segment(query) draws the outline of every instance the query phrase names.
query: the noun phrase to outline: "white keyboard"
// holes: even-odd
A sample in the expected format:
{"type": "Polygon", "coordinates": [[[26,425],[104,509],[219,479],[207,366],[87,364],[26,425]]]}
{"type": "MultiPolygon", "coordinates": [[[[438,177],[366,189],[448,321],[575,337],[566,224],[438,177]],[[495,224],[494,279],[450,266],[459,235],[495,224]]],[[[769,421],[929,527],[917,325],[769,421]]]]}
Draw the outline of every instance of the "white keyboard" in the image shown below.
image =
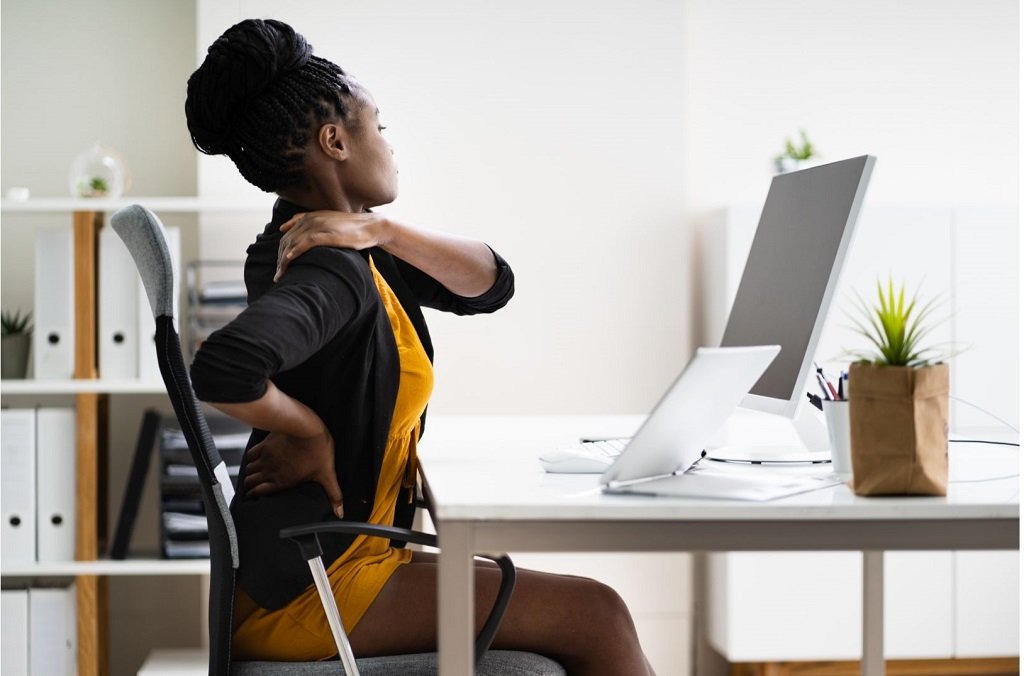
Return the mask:
{"type": "Polygon", "coordinates": [[[592,473],[601,474],[611,465],[629,442],[628,438],[590,440],[573,446],[559,448],[544,453],[540,458],[543,468],[550,473],[592,473]]]}
{"type": "Polygon", "coordinates": [[[579,444],[580,447],[598,455],[606,457],[613,460],[621,453],[629,442],[631,438],[616,438],[612,439],[604,439],[589,441],[584,441],[579,444]]]}

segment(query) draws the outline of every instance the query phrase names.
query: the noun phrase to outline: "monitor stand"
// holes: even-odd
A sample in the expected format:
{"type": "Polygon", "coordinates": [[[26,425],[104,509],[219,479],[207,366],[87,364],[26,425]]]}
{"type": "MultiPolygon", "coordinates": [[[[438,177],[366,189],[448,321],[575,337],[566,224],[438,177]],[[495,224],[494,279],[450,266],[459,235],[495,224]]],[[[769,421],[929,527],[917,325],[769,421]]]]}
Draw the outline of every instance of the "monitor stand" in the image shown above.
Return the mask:
{"type": "Polygon", "coordinates": [[[741,408],[737,408],[713,443],[709,444],[705,457],[712,460],[748,463],[797,463],[801,464],[830,462],[827,434],[823,418],[808,404],[799,408],[796,418],[792,418],[741,408]]]}

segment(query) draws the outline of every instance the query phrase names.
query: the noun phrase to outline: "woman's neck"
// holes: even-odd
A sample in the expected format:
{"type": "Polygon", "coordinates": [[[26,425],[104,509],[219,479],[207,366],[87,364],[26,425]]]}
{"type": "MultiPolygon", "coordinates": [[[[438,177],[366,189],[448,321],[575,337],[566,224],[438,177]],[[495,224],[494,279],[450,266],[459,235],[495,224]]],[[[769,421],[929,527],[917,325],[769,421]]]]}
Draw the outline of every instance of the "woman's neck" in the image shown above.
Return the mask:
{"type": "Polygon", "coordinates": [[[309,210],[327,210],[354,213],[365,211],[364,205],[354,203],[340,190],[325,191],[315,186],[290,187],[277,192],[279,196],[293,203],[301,206],[309,210]]]}

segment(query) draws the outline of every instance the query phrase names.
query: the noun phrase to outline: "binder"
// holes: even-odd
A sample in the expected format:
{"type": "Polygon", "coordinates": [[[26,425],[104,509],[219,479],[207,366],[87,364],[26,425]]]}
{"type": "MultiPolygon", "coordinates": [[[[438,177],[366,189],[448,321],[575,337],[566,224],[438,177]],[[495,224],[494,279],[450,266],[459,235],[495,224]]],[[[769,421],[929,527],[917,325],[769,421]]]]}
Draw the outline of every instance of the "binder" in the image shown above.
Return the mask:
{"type": "Polygon", "coordinates": [[[28,589],[4,589],[0,594],[0,675],[23,676],[28,675],[28,654],[29,630],[28,589]]]}
{"type": "Polygon", "coordinates": [[[64,227],[49,227],[35,229],[34,312],[33,350],[34,378],[39,379],[69,379],[73,377],[75,340],[74,331],[74,269],[72,228],[68,225],[64,227]]]}
{"type": "Polygon", "coordinates": [[[29,672],[32,676],[41,674],[56,676],[73,676],[76,671],[77,633],[75,621],[75,586],[62,588],[32,588],[28,590],[29,634],[28,638],[29,672]]]}
{"type": "Polygon", "coordinates": [[[36,421],[34,409],[25,408],[0,410],[0,488],[0,505],[2,509],[2,519],[0,557],[3,567],[32,563],[36,560],[35,476],[36,472],[35,454],[36,421]]]}
{"type": "Polygon", "coordinates": [[[37,559],[41,562],[74,560],[75,543],[76,412],[74,408],[37,408],[36,413],[36,509],[37,559]]]}
{"type": "Polygon", "coordinates": [[[100,231],[98,251],[98,322],[99,375],[104,378],[134,379],[138,377],[139,357],[139,333],[140,323],[135,314],[140,310],[138,299],[139,290],[138,275],[134,262],[126,246],[114,230],[108,226],[100,231]]]}
{"type": "Polygon", "coordinates": [[[115,560],[123,560],[127,555],[136,515],[139,510],[145,479],[153,452],[157,444],[161,417],[155,409],[147,409],[144,413],[121,506],[110,556],[115,560]]]}
{"type": "MultiPolygon", "coordinates": [[[[140,278],[136,275],[137,283],[137,313],[139,343],[138,356],[138,379],[148,382],[162,383],[156,355],[155,337],[156,327],[150,304],[140,278]]],[[[178,315],[177,306],[180,295],[180,248],[180,229],[176,227],[165,227],[164,232],[172,264],[173,278],[173,297],[175,302],[174,325],[178,329],[178,315]]]]}

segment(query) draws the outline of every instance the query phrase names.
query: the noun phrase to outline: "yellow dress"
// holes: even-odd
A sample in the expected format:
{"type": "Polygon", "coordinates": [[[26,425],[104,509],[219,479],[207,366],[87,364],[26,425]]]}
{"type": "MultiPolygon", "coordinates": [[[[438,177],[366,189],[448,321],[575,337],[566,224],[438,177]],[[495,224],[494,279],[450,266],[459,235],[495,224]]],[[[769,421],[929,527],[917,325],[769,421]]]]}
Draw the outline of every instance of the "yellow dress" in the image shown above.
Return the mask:
{"type": "MultiPolygon", "coordinates": [[[[370,268],[394,332],[400,360],[400,384],[370,519],[371,523],[389,525],[393,524],[395,503],[401,489],[412,490],[416,474],[416,445],[421,417],[433,388],[432,367],[412,324],[391,289],[375,267],[371,257],[370,268]]],[[[236,588],[233,647],[234,660],[310,661],[332,658],[337,651],[315,587],[311,586],[282,609],[270,610],[259,607],[240,587],[236,588]]],[[[411,560],[411,550],[391,548],[386,539],[359,535],[348,550],[328,568],[327,573],[347,632],[352,631],[396,569],[411,560]]]]}

